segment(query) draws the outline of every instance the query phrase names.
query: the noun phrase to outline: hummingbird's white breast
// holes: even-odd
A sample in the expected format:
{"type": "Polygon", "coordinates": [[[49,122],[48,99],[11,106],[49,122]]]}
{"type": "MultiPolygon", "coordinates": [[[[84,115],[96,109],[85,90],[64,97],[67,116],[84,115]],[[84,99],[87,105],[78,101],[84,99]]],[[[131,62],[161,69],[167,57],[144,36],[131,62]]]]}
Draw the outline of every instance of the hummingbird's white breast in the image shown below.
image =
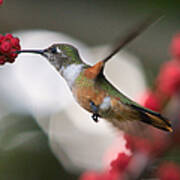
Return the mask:
{"type": "Polygon", "coordinates": [[[60,70],[60,72],[64,78],[67,82],[70,88],[71,88],[74,83],[76,79],[80,74],[84,67],[84,64],[71,64],[66,67],[63,66],[60,70]]]}

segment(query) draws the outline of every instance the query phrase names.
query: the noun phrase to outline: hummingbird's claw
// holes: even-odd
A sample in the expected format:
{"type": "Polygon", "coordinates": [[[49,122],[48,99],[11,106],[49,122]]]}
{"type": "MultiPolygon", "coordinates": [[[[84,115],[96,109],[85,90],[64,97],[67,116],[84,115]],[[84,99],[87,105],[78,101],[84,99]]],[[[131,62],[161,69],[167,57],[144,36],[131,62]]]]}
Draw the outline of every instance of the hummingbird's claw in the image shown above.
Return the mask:
{"type": "Polygon", "coordinates": [[[92,119],[96,122],[98,122],[98,119],[99,115],[95,113],[95,114],[92,115],[92,119]]]}
{"type": "Polygon", "coordinates": [[[93,113],[92,118],[95,122],[98,122],[98,117],[100,117],[99,113],[98,115],[99,108],[98,105],[97,107],[93,101],[90,101],[90,106],[93,113]]]}

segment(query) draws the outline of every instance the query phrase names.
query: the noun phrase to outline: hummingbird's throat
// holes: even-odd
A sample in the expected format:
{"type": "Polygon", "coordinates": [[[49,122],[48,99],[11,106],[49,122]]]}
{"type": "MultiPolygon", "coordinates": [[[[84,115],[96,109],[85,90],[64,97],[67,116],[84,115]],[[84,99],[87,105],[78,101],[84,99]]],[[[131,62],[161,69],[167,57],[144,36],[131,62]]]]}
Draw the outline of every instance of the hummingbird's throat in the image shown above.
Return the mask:
{"type": "Polygon", "coordinates": [[[84,68],[85,65],[82,63],[79,64],[73,63],[70,62],[70,58],[66,57],[60,57],[47,52],[46,50],[20,50],[22,51],[17,51],[18,55],[20,53],[32,53],[39,54],[43,56],[49,61],[51,65],[53,65],[56,69],[64,78],[67,82],[70,87],[71,88],[75,82],[76,79],[80,74],[84,68]]]}
{"type": "Polygon", "coordinates": [[[59,71],[60,73],[67,82],[70,88],[72,88],[72,87],[74,84],[77,78],[83,70],[84,68],[84,64],[71,64],[67,66],[62,66],[60,70],[59,71]]]}
{"type": "Polygon", "coordinates": [[[51,65],[55,67],[57,71],[60,71],[63,66],[62,67],[62,63],[60,59],[56,58],[55,58],[51,55],[48,56],[50,57],[46,57],[48,61],[49,61],[51,65]]]}

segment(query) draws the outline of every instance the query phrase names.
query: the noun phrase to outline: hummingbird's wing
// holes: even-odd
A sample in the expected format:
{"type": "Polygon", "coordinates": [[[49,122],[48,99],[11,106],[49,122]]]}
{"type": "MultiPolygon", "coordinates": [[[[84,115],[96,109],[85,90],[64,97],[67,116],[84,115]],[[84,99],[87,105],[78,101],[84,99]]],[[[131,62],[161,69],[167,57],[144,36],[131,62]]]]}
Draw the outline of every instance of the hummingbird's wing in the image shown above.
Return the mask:
{"type": "MultiPolygon", "coordinates": [[[[103,76],[99,76],[94,80],[96,81],[96,85],[100,90],[101,94],[104,90],[105,97],[110,97],[110,105],[108,110],[107,111],[102,108],[102,112],[100,112],[101,117],[102,117],[108,120],[120,129],[124,130],[133,128],[137,130],[136,128],[138,127],[145,126],[140,124],[148,124],[160,129],[172,132],[172,130],[170,122],[159,113],[151,110],[142,106],[129,98],[122,93],[117,89],[102,75],[103,76]]],[[[102,107],[101,104],[100,107],[102,107]]]]}
{"type": "Polygon", "coordinates": [[[88,72],[92,72],[93,76],[92,78],[94,78],[100,74],[102,74],[104,70],[105,63],[109,60],[116,54],[124,47],[127,45],[139,35],[144,31],[152,24],[154,23],[161,18],[163,17],[161,16],[157,15],[159,16],[153,16],[149,17],[139,25],[136,25],[133,29],[129,31],[129,33],[118,41],[118,44],[114,49],[109,55],[99,62],[97,63],[88,70],[92,70],[88,72]]]}
{"type": "Polygon", "coordinates": [[[116,54],[124,47],[127,45],[139,35],[144,31],[152,24],[156,22],[161,18],[164,16],[155,15],[157,16],[153,16],[149,17],[144,21],[138,25],[136,25],[133,29],[129,31],[129,33],[118,41],[118,43],[117,47],[115,47],[113,51],[106,57],[105,58],[94,65],[92,67],[88,68],[87,72],[88,74],[86,75],[90,78],[94,79],[99,75],[103,74],[105,63],[109,60],[116,54]]]}
{"type": "Polygon", "coordinates": [[[130,32],[119,40],[118,41],[117,46],[115,46],[114,50],[106,57],[102,60],[105,63],[121,50],[123,48],[127,45],[142,33],[151,25],[158,21],[159,20],[164,16],[161,15],[155,15],[151,16],[146,19],[138,25],[137,25],[130,30],[128,31],[130,32]]]}

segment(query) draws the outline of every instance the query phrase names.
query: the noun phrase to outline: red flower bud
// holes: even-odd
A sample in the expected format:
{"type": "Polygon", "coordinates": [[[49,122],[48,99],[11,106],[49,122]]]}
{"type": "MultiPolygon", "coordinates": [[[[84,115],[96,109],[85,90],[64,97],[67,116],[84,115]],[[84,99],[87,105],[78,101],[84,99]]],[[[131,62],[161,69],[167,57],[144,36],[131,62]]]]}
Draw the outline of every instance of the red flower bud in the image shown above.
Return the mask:
{"type": "Polygon", "coordinates": [[[4,4],[3,3],[3,0],[0,0],[0,5],[4,4]]]}
{"type": "Polygon", "coordinates": [[[157,172],[157,176],[158,176],[160,180],[180,180],[180,167],[174,163],[163,163],[159,168],[157,172]]]}
{"type": "Polygon", "coordinates": [[[100,174],[96,172],[86,172],[82,174],[80,178],[80,180],[99,180],[100,178],[100,174]]]}
{"type": "Polygon", "coordinates": [[[82,174],[79,180],[121,180],[121,174],[120,174],[116,172],[106,172],[106,171],[101,173],[95,172],[86,172],[82,174]]]}
{"type": "Polygon", "coordinates": [[[141,104],[146,107],[152,110],[156,111],[160,111],[161,108],[160,101],[158,98],[158,96],[154,93],[150,91],[147,91],[142,97],[141,104]]]}
{"type": "MultiPolygon", "coordinates": [[[[124,137],[126,140],[126,147],[130,148],[133,152],[140,152],[149,156],[156,156],[162,153],[163,152],[163,148],[166,148],[166,143],[165,145],[166,141],[168,146],[168,141],[162,138],[157,132],[156,136],[157,135],[155,138],[154,136],[152,140],[149,140],[144,138],[132,136],[125,134],[124,137]],[[159,135],[159,137],[157,136],[159,135]]],[[[153,133],[155,133],[154,131],[153,133]]]]}
{"type": "Polygon", "coordinates": [[[126,141],[126,148],[132,150],[134,150],[134,139],[132,138],[133,137],[127,134],[126,135],[125,133],[124,138],[126,141]]]}
{"type": "Polygon", "coordinates": [[[180,58],[180,34],[176,34],[173,38],[170,46],[170,49],[172,56],[178,59],[180,58]]]}
{"type": "Polygon", "coordinates": [[[131,159],[131,156],[124,153],[122,153],[118,154],[118,155],[117,159],[116,159],[111,162],[111,169],[110,173],[112,171],[119,172],[123,172],[127,167],[131,159]]]}
{"type": "Polygon", "coordinates": [[[1,42],[4,38],[4,36],[0,34],[0,44],[1,42]]]}
{"type": "Polygon", "coordinates": [[[171,96],[175,94],[179,90],[180,86],[180,65],[177,61],[173,60],[171,61],[169,61],[162,66],[158,77],[157,80],[157,90],[165,96],[171,96]]]}

